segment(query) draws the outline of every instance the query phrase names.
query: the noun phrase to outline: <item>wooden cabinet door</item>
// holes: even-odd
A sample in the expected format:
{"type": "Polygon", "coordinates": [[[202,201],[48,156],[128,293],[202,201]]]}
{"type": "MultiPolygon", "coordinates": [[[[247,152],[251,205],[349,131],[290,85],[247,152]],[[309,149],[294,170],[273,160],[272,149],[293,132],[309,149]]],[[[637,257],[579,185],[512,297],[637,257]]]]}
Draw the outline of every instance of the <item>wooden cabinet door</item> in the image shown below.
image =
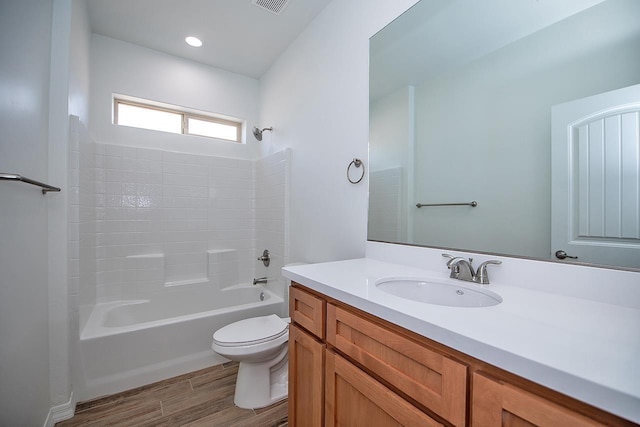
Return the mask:
{"type": "Polygon", "coordinates": [[[332,304],[327,304],[327,342],[351,359],[360,364],[398,390],[456,426],[462,427],[466,425],[467,387],[467,367],[463,364],[446,357],[400,334],[332,304]]]}
{"type": "Polygon", "coordinates": [[[510,384],[491,379],[479,373],[473,373],[472,411],[471,415],[472,427],[528,427],[532,426],[545,427],[563,427],[604,426],[599,423],[539,396],[530,393],[510,384]]]}
{"type": "Polygon", "coordinates": [[[371,377],[345,359],[327,349],[326,353],[325,410],[325,426],[329,427],[340,426],[366,427],[373,426],[379,427],[404,426],[442,426],[442,425],[371,377]]]}
{"type": "Polygon", "coordinates": [[[289,328],[289,403],[288,407],[289,413],[289,425],[297,427],[323,427],[324,378],[324,351],[325,345],[319,342],[296,325],[291,324],[289,328]]]}

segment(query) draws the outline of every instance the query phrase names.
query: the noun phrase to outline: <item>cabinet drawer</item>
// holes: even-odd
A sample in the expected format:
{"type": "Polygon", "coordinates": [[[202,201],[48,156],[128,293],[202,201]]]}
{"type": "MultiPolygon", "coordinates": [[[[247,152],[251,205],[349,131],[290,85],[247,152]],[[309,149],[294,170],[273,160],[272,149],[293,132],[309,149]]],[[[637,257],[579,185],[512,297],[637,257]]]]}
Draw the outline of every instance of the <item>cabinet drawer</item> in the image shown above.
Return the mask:
{"type": "Polygon", "coordinates": [[[362,318],[332,304],[327,304],[327,342],[346,355],[372,372],[397,389],[456,426],[464,426],[466,421],[467,367],[377,323],[362,318]]]}
{"type": "Polygon", "coordinates": [[[365,426],[388,427],[404,426],[437,427],[442,425],[386,387],[343,358],[330,351],[326,351],[326,367],[325,426],[330,427],[342,425],[349,426],[365,426]]]}
{"type": "Polygon", "coordinates": [[[290,305],[289,310],[292,321],[296,323],[314,335],[321,339],[325,339],[325,307],[326,303],[323,299],[309,293],[297,287],[290,287],[290,305]]]}
{"type": "Polygon", "coordinates": [[[552,427],[562,427],[566,426],[585,427],[604,426],[604,425],[564,407],[558,405],[540,396],[528,392],[520,388],[507,383],[491,379],[484,375],[474,372],[473,379],[473,389],[471,425],[475,427],[529,426],[552,427]]]}

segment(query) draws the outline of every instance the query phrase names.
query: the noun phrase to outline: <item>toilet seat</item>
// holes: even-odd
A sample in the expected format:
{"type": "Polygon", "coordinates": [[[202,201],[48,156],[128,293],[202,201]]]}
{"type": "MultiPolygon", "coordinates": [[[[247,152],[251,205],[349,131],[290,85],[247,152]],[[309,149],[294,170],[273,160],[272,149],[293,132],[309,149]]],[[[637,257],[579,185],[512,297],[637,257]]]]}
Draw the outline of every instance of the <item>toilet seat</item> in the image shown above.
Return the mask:
{"type": "Polygon", "coordinates": [[[246,319],[228,325],[216,331],[213,335],[213,343],[218,346],[223,347],[239,347],[250,346],[276,340],[288,333],[288,323],[276,315],[273,314],[268,316],[263,316],[246,319]]]}

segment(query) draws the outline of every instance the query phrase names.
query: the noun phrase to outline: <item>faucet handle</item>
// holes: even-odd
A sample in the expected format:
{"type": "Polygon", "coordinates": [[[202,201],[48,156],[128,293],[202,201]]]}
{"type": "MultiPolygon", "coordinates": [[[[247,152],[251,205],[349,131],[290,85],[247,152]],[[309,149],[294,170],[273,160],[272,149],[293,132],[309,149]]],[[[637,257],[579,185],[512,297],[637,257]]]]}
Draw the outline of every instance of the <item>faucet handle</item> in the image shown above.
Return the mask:
{"type": "Polygon", "coordinates": [[[450,277],[453,278],[457,279],[459,275],[460,270],[458,265],[454,263],[458,260],[461,260],[462,258],[453,256],[445,253],[443,253],[442,256],[449,259],[446,264],[447,268],[451,270],[450,277]]]}
{"type": "Polygon", "coordinates": [[[447,266],[447,268],[451,269],[452,264],[453,264],[458,260],[464,260],[464,258],[460,257],[456,257],[449,254],[443,253],[442,256],[449,259],[446,264],[447,266]]]}
{"type": "Polygon", "coordinates": [[[268,267],[270,263],[270,254],[267,248],[263,252],[262,256],[258,257],[257,260],[262,261],[265,267],[268,267]]]}
{"type": "MultiPolygon", "coordinates": [[[[449,259],[446,264],[448,268],[451,268],[451,265],[455,263],[456,261],[461,260],[465,260],[466,262],[466,259],[462,257],[455,257],[449,254],[443,253],[442,252],[442,256],[449,259]]],[[[471,268],[473,262],[473,258],[468,258],[468,263],[471,268]]]]}
{"type": "Polygon", "coordinates": [[[450,268],[450,265],[456,257],[453,256],[449,254],[443,253],[442,252],[442,257],[449,258],[449,260],[447,262],[447,267],[450,268]]]}
{"type": "Polygon", "coordinates": [[[492,264],[497,265],[502,264],[502,261],[494,260],[489,260],[480,264],[474,277],[473,281],[480,284],[490,284],[487,269],[487,265],[492,264]]]}

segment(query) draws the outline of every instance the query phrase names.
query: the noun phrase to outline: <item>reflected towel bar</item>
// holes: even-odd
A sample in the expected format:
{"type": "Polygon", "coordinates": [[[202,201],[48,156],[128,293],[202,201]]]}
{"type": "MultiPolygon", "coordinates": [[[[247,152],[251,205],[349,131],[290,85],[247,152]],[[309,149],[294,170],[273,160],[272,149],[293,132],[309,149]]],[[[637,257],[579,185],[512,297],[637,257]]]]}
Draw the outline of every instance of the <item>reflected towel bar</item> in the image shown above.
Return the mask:
{"type": "Polygon", "coordinates": [[[42,188],[42,193],[45,194],[50,191],[57,192],[61,191],[61,189],[44,183],[27,178],[17,174],[0,173],[0,180],[15,180],[27,183],[33,185],[38,186],[42,188]]]}
{"type": "Polygon", "coordinates": [[[432,204],[427,204],[417,203],[416,206],[418,208],[426,207],[443,206],[468,206],[475,207],[479,204],[475,201],[470,201],[472,202],[464,203],[452,203],[432,204]]]}

